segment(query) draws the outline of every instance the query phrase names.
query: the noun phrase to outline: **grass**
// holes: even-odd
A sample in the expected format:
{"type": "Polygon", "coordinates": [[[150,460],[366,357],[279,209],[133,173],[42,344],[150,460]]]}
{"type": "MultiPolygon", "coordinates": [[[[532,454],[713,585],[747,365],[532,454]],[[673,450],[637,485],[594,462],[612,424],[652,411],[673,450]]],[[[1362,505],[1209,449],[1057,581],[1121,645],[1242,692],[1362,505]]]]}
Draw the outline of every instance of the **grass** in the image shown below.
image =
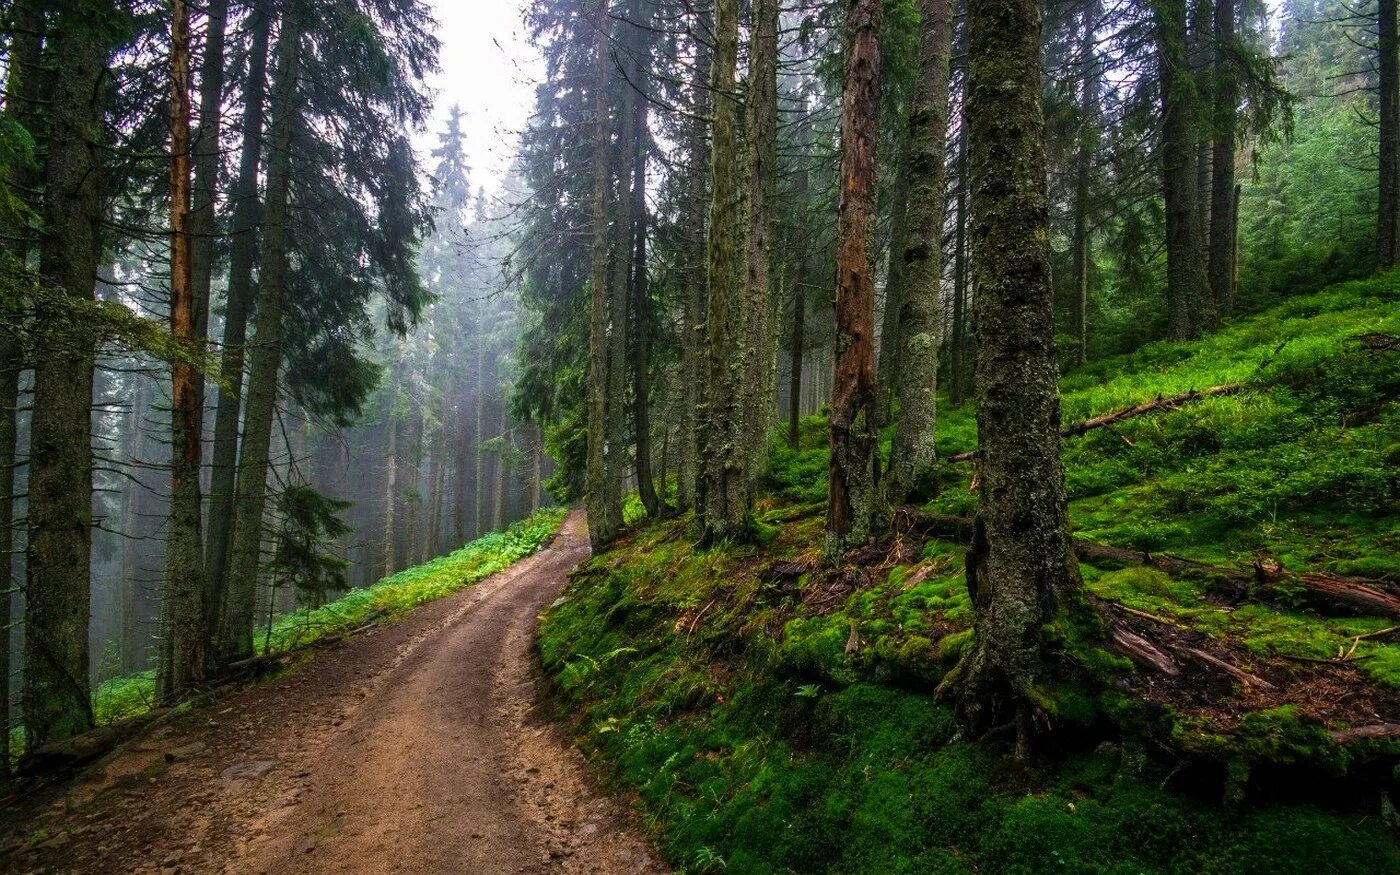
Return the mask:
{"type": "MultiPolygon", "coordinates": [[[[810,574],[787,580],[770,571],[774,563],[814,559],[819,549],[826,484],[826,422],[814,416],[802,422],[800,449],[773,442],[771,490],[755,511],[771,542],[695,550],[683,520],[643,526],[578,572],[563,601],[543,617],[538,654],[581,746],[608,780],[633,797],[646,825],[680,871],[757,873],[1042,872],[1400,872],[1400,850],[1379,812],[1377,789],[1397,786],[1395,749],[1340,753],[1315,721],[1292,705],[1242,710],[1227,728],[1207,715],[1148,708],[1111,684],[1058,699],[1056,750],[1029,766],[1012,762],[1000,741],[958,739],[950,710],[930,694],[970,642],[972,617],[958,546],[934,541],[893,567],[876,566],[844,589],[810,574]],[[1243,807],[1221,804],[1251,767],[1255,776],[1243,807]],[[1280,768],[1296,769],[1282,786],[1268,778],[1280,768]]],[[[1062,381],[1066,423],[1155,397],[1237,381],[1249,389],[1069,440],[1064,449],[1072,521],[1080,536],[1140,549],[1168,550],[1211,562],[1247,565],[1264,553],[1290,567],[1400,581],[1400,355],[1371,355],[1350,341],[1366,331],[1400,332],[1400,274],[1301,296],[1194,344],[1161,343],[1077,370],[1062,381]]],[[[1262,661],[1286,655],[1328,658],[1361,634],[1392,625],[1386,618],[1336,615],[1288,594],[1223,607],[1200,582],[1173,580],[1152,570],[1083,567],[1086,583],[1098,596],[1177,621],[1262,661]]],[[[1378,639],[1358,643],[1354,692],[1400,688],[1400,644],[1378,639]]],[[[964,514],[976,510],[967,466],[947,465],[932,510],[964,514]]],[[[940,411],[938,442],[944,456],[976,446],[975,425],[968,407],[940,411]]],[[[1099,650],[1092,666],[1101,679],[1133,671],[1123,658],[1099,650]]]]}
{"type": "MultiPolygon", "coordinates": [[[[275,618],[271,628],[255,636],[258,653],[289,653],[312,645],[325,638],[355,629],[377,617],[396,617],[422,604],[449,595],[506,568],[539,550],[556,533],[567,511],[562,508],[546,508],[500,532],[489,533],[444,556],[397,573],[318,608],[301,610],[275,618]]],[[[94,718],[99,726],[147,712],[153,706],[155,677],[153,670],[106,681],[93,692],[94,718]]]]}

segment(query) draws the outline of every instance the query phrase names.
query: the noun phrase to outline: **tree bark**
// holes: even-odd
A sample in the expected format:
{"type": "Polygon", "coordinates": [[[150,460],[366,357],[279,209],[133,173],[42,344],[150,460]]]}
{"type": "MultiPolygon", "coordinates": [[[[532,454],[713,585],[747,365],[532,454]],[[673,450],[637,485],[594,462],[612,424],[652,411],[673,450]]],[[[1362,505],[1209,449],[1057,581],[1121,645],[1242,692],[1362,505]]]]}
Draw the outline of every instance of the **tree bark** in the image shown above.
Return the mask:
{"type": "Polygon", "coordinates": [[[951,29],[949,0],[920,0],[922,38],[920,82],[910,118],[909,145],[908,237],[905,247],[895,254],[905,266],[905,284],[897,332],[899,372],[895,382],[900,403],[891,450],[887,495],[891,504],[900,504],[918,488],[935,463],[934,431],[941,332],[940,294],[942,273],[942,242],[946,202],[946,170],[944,160],[948,122],[951,29]]]}
{"type": "MultiPolygon", "coordinates": [[[[646,202],[647,110],[643,107],[634,112],[632,137],[633,171],[633,241],[630,285],[633,332],[633,413],[635,437],[635,471],[640,498],[648,516],[653,519],[661,517],[662,509],[653,480],[650,411],[650,295],[647,266],[647,206],[646,202]]],[[[639,79],[645,73],[639,63],[634,68],[634,78],[639,79]]]]}
{"type": "Polygon", "coordinates": [[[385,462],[386,467],[383,524],[384,538],[383,542],[385,574],[390,576],[400,569],[396,549],[397,527],[396,512],[398,504],[398,421],[396,412],[399,366],[396,362],[391,373],[385,422],[386,439],[385,462]]]}
{"type": "Polygon", "coordinates": [[[1379,168],[1377,263],[1379,268],[1388,269],[1400,261],[1400,39],[1397,35],[1397,0],[1377,0],[1378,28],[1379,168]]]}
{"type": "MultiPolygon", "coordinates": [[[[199,123],[192,140],[193,172],[192,203],[189,228],[191,239],[191,286],[195,308],[194,331],[201,340],[207,337],[211,279],[214,259],[214,240],[217,230],[216,202],[222,123],[222,102],[225,79],[225,52],[228,0],[207,0],[205,9],[206,27],[200,68],[199,123]]],[[[196,392],[202,409],[204,389],[202,380],[196,392]]]]}
{"type": "MultiPolygon", "coordinates": [[[[21,701],[29,750],[86,731],[93,725],[89,688],[89,642],[92,469],[91,420],[94,356],[92,339],[59,308],[40,302],[36,309],[37,340],[30,436],[25,647],[25,680],[21,701]]],[[[103,32],[117,13],[109,2],[60,11],[53,22],[52,55],[62,74],[53,76],[49,95],[50,137],[45,173],[44,231],[40,245],[40,272],[60,296],[79,302],[93,300],[100,243],[103,131],[108,49],[103,32]]]]}
{"type": "Polygon", "coordinates": [[[1075,354],[1076,363],[1082,365],[1088,361],[1089,274],[1092,263],[1092,243],[1090,231],[1091,191],[1094,151],[1098,138],[1101,68],[1097,54],[1096,28],[1102,11],[1100,2],[1091,2],[1083,9],[1080,32],[1079,61],[1082,92],[1079,111],[1073,211],[1074,221],[1072,242],[1073,264],[1072,269],[1075,286],[1075,326],[1078,344],[1075,354]]]}
{"type": "Polygon", "coordinates": [[[976,374],[978,434],[985,454],[980,467],[980,504],[967,561],[967,579],[975,613],[975,644],[953,675],[960,721],[974,733],[1014,718],[1018,729],[1018,754],[1026,754],[1037,705],[1058,669],[1044,637],[1044,627],[1064,614],[1071,602],[1083,598],[1082,582],[1071,551],[1058,431],[1060,417],[1055,346],[1041,83],[1041,6],[1036,0],[969,3],[969,79],[967,114],[970,131],[975,288],[974,307],[978,331],[976,374]]]}
{"type": "Polygon", "coordinates": [[[708,175],[706,145],[707,124],[704,119],[710,107],[709,86],[712,56],[708,35],[713,29],[709,8],[706,4],[695,15],[695,27],[700,32],[692,36],[695,58],[689,87],[692,95],[692,116],[687,127],[686,221],[684,225],[689,263],[685,272],[685,295],[681,358],[683,405],[679,433],[680,441],[677,485],[679,506],[682,511],[692,509],[700,513],[696,503],[699,468],[697,436],[701,427],[701,413],[706,397],[704,385],[705,368],[702,351],[707,307],[707,255],[705,234],[708,175]]]}
{"type": "Polygon", "coordinates": [[[1208,272],[1215,305],[1221,316],[1229,316],[1233,308],[1234,294],[1233,255],[1238,231],[1234,212],[1235,170],[1235,155],[1238,121],[1239,88],[1236,71],[1236,51],[1235,20],[1237,0],[1215,0],[1214,27],[1216,45],[1215,60],[1215,95],[1216,113],[1212,165],[1212,182],[1208,272]]]}
{"type": "MultiPolygon", "coordinates": [[[[206,637],[203,600],[200,472],[202,448],[202,376],[191,363],[172,361],[172,448],[169,520],[167,530],[163,633],[169,637],[169,661],[160,665],[158,693],[163,702],[182,700],[205,681],[206,637]]],[[[191,354],[203,350],[198,324],[200,306],[193,286],[190,133],[190,13],[186,0],[172,0],[170,68],[171,86],[170,115],[170,323],[173,340],[191,354]]]]}
{"type": "Polygon", "coordinates": [[[623,526],[619,486],[611,481],[612,468],[608,456],[608,437],[611,433],[608,365],[609,361],[608,226],[607,207],[610,176],[609,164],[610,138],[608,127],[608,103],[610,52],[609,0],[598,0],[596,14],[597,43],[595,47],[594,116],[594,176],[591,269],[586,488],[590,541],[595,550],[612,541],[623,526]]]}
{"type": "Polygon", "coordinates": [[[847,549],[864,544],[872,532],[877,492],[876,453],[878,446],[874,350],[874,273],[870,249],[876,218],[876,184],[881,94],[881,4],[875,0],[848,0],[846,7],[846,46],[841,123],[841,170],[838,212],[836,276],[836,355],[830,419],[831,430],[825,553],[828,559],[838,559],[847,549]]]}
{"type": "MultiPolygon", "coordinates": [[[[19,380],[24,364],[23,345],[11,328],[0,330],[0,573],[5,592],[0,598],[0,704],[0,723],[8,740],[12,697],[11,629],[15,597],[10,591],[15,586],[14,527],[14,487],[18,437],[19,380]]],[[[37,108],[43,96],[41,69],[43,38],[43,18],[35,0],[17,0],[10,9],[11,29],[7,75],[5,85],[7,120],[37,136],[37,108]]],[[[31,231],[23,217],[15,215],[3,224],[4,246],[18,263],[27,262],[31,247],[31,231]]],[[[38,189],[40,176],[29,162],[17,157],[7,168],[6,180],[21,197],[38,189]]],[[[10,774],[10,757],[0,755],[0,777],[10,774]]],[[[17,313],[6,313],[6,325],[15,325],[22,316],[17,313]]]]}
{"type": "Polygon", "coordinates": [[[768,436],[774,405],[770,390],[772,346],[769,312],[772,295],[772,240],[775,228],[775,214],[772,204],[776,175],[778,0],[754,0],[749,51],[750,59],[746,103],[749,216],[747,232],[747,336],[744,344],[745,370],[743,393],[747,403],[744,445],[749,456],[745,471],[754,478],[768,467],[768,436]]]}
{"type": "Polygon", "coordinates": [[[273,15],[259,1],[254,3],[252,37],[243,94],[244,111],[238,178],[233,195],[232,237],[221,365],[220,370],[225,384],[218,389],[211,460],[211,473],[204,578],[207,635],[212,641],[220,632],[227,595],[227,568],[235,510],[239,431],[244,375],[246,327],[253,293],[253,270],[258,251],[257,227],[261,210],[258,194],[259,171],[263,151],[264,105],[266,93],[268,52],[273,15]]]}
{"type": "Polygon", "coordinates": [[[250,347],[246,416],[237,482],[236,509],[228,567],[228,603],[220,651],[227,662],[252,656],[268,463],[277,394],[282,348],[282,315],[288,266],[287,225],[292,133],[297,120],[296,83],[303,36],[295,2],[283,21],[277,47],[277,62],[271,111],[272,140],[269,153],[255,331],[250,347]]]}
{"type": "Polygon", "coordinates": [[[738,152],[738,103],[735,79],[738,52],[739,0],[715,0],[714,59],[711,72],[712,126],[710,157],[711,199],[707,246],[708,298],[703,356],[705,403],[699,414],[698,448],[700,473],[696,506],[702,544],[745,536],[751,499],[744,423],[746,402],[742,394],[745,381],[746,298],[742,246],[742,198],[738,152]]]}
{"type": "Polygon", "coordinates": [[[958,145],[958,174],[954,228],[954,281],[950,367],[952,384],[949,388],[949,403],[954,406],[961,406],[964,400],[967,383],[966,351],[967,347],[967,314],[968,289],[967,246],[969,169],[968,156],[967,127],[965,116],[959,130],[958,145]]]}
{"type": "Polygon", "coordinates": [[[1177,340],[1191,340],[1212,321],[1208,313],[1209,287],[1196,200],[1194,125],[1195,108],[1191,91],[1187,49],[1186,0],[1154,0],[1158,70],[1162,102],[1161,167],[1165,205],[1167,265],[1167,298],[1170,336],[1177,340]]]}

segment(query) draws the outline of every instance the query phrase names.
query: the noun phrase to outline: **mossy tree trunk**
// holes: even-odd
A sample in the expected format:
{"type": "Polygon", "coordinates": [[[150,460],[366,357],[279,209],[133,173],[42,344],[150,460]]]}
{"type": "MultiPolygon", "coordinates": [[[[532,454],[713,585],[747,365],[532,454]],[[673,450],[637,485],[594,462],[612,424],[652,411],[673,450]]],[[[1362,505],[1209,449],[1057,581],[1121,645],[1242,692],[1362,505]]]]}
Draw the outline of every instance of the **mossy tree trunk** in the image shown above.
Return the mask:
{"type": "Polygon", "coordinates": [[[1377,264],[1383,270],[1400,263],[1400,38],[1397,34],[1397,0],[1377,0],[1378,27],[1377,57],[1379,111],[1378,170],[1379,176],[1377,254],[1377,264]]]}
{"type": "MultiPolygon", "coordinates": [[[[169,638],[168,657],[160,666],[157,690],[162,701],[182,700],[204,682],[207,640],[203,599],[202,502],[200,484],[202,445],[202,376],[191,363],[178,361],[171,364],[172,383],[171,400],[172,449],[169,520],[167,525],[165,583],[163,598],[163,634],[169,638]]],[[[200,306],[195,295],[192,256],[190,101],[190,13],[186,0],[173,0],[170,36],[170,155],[169,192],[170,201],[169,314],[172,339],[192,353],[203,347],[198,325],[200,306]]]]}
{"type": "Polygon", "coordinates": [[[841,122],[841,165],[837,236],[836,289],[836,356],[830,416],[831,430],[825,553],[829,559],[839,558],[847,549],[864,543],[871,536],[877,501],[877,400],[873,343],[874,321],[874,267],[870,251],[876,220],[876,183],[881,95],[881,6],[878,0],[848,0],[846,14],[846,46],[841,122]]]}
{"type": "Polygon", "coordinates": [[[941,331],[942,240],[946,205],[946,170],[944,160],[948,121],[951,34],[951,14],[948,0],[920,0],[921,32],[920,81],[911,111],[908,150],[908,207],[906,245],[894,255],[903,263],[905,276],[897,334],[899,372],[896,379],[899,405],[891,451],[887,495],[892,504],[902,503],[930,473],[935,460],[934,434],[941,331]]]}
{"type": "Polygon", "coordinates": [[[1044,630],[1081,597],[1082,583],[1071,551],[1060,452],[1058,395],[1041,88],[1041,8],[1037,0],[999,0],[968,4],[970,78],[966,109],[970,133],[975,288],[974,309],[978,332],[976,364],[977,419],[980,448],[980,505],[966,573],[975,613],[975,644],[953,674],[960,720],[973,734],[1015,719],[1024,752],[1037,712],[1057,671],[1044,630]]]}
{"type": "MultiPolygon", "coordinates": [[[[91,417],[94,359],[93,338],[60,309],[52,313],[41,301],[35,312],[37,334],[30,434],[24,684],[21,701],[29,750],[85,731],[93,726],[89,685],[89,639],[92,470],[91,417]]],[[[111,3],[63,4],[52,20],[52,60],[60,75],[51,76],[48,97],[50,132],[44,176],[44,230],[40,245],[40,272],[59,294],[78,301],[93,300],[100,243],[104,103],[107,95],[108,29],[119,14],[111,3]]]]}
{"type": "Polygon", "coordinates": [[[296,81],[302,38],[296,3],[286,13],[279,36],[271,113],[272,139],[269,152],[255,331],[250,347],[246,413],[237,482],[236,509],[228,567],[228,602],[220,649],[226,659],[237,660],[252,655],[260,561],[262,526],[270,448],[282,354],[282,318],[288,262],[287,229],[292,132],[296,121],[296,81]]]}
{"type": "Polygon", "coordinates": [[[745,446],[749,455],[746,472],[754,478],[768,466],[768,436],[774,407],[770,379],[773,347],[769,314],[772,297],[772,242],[776,221],[773,200],[776,179],[778,0],[753,0],[746,110],[748,171],[747,297],[746,306],[747,335],[744,346],[746,365],[743,392],[748,405],[745,415],[745,446]]]}
{"type": "MultiPolygon", "coordinates": [[[[633,423],[635,434],[635,473],[640,498],[648,516],[654,520],[662,515],[662,501],[658,496],[652,475],[652,449],[650,411],[650,354],[651,306],[647,259],[647,235],[646,168],[648,149],[647,109],[643,105],[634,112],[631,136],[633,165],[632,208],[633,215],[631,276],[629,285],[631,296],[633,399],[633,423]]],[[[638,60],[633,69],[632,81],[643,82],[644,73],[638,53],[638,60]]]]}
{"type": "Polygon", "coordinates": [[[1215,43],[1215,101],[1216,115],[1214,131],[1208,273],[1215,304],[1221,316],[1229,316],[1233,308],[1234,294],[1233,261],[1237,228],[1234,206],[1236,181],[1235,162],[1238,121],[1239,88],[1237,74],[1235,23],[1237,0],[1215,0],[1214,19],[1215,43]]]}
{"type": "Polygon", "coordinates": [[[685,274],[685,297],[681,344],[682,410],[679,432],[680,441],[677,486],[680,510],[695,509],[699,469],[697,436],[701,426],[700,416],[705,401],[703,349],[706,313],[707,278],[705,225],[706,221],[708,176],[706,142],[708,126],[705,120],[710,104],[708,85],[712,61],[709,37],[714,22],[707,5],[694,14],[693,37],[694,64],[690,84],[692,118],[687,123],[686,219],[684,229],[690,262],[685,274]]]}
{"type": "Polygon", "coordinates": [[[608,420],[613,407],[609,395],[609,322],[610,300],[608,285],[608,206],[610,137],[608,123],[608,95],[610,79],[610,21],[608,0],[597,0],[594,97],[594,168],[592,256],[589,320],[589,353],[586,494],[590,540],[595,550],[613,541],[622,526],[620,485],[611,477],[617,469],[609,460],[609,449],[615,454],[618,448],[608,446],[613,427],[608,420]]]}
{"type": "Polygon", "coordinates": [[[263,150],[264,106],[267,84],[267,63],[273,15],[256,3],[253,10],[252,34],[243,89],[243,113],[238,175],[233,194],[229,272],[220,370],[224,384],[218,388],[212,449],[204,577],[207,636],[212,640],[219,632],[227,596],[227,571],[235,508],[239,435],[244,377],[246,329],[253,296],[253,272],[257,255],[260,206],[258,186],[263,150]]]}
{"type": "Polygon", "coordinates": [[[739,0],[716,0],[711,88],[710,213],[707,243],[708,298],[703,356],[705,404],[699,415],[697,516],[703,544],[745,536],[751,500],[745,425],[745,377],[746,299],[742,244],[742,197],[737,137],[739,103],[735,85],[739,28],[739,0]]]}
{"type": "Polygon", "coordinates": [[[1196,110],[1188,56],[1186,0],[1153,0],[1157,60],[1161,97],[1161,168],[1166,220],[1167,298],[1170,335],[1177,340],[1191,340],[1212,321],[1208,314],[1210,296],[1198,210],[1196,180],[1196,153],[1194,135],[1196,110]]]}

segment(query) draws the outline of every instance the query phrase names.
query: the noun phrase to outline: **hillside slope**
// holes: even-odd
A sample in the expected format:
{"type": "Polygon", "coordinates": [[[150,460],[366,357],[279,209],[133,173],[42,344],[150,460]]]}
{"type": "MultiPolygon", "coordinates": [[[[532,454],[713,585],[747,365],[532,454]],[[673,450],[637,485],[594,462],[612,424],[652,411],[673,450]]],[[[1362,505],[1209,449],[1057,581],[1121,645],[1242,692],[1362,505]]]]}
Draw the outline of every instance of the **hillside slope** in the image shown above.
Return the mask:
{"type": "MultiPolygon", "coordinates": [[[[931,694],[970,640],[971,615],[956,532],[936,523],[975,509],[971,464],[942,465],[939,496],[879,545],[853,554],[839,571],[818,566],[826,467],[824,422],[804,422],[801,449],[774,446],[772,493],[759,503],[756,543],[697,552],[683,519],[641,527],[581,570],[542,626],[539,653],[585,752],[636,801],[674,861],[693,872],[1400,872],[1394,809],[1400,716],[1400,617],[1374,616],[1327,597],[1308,582],[1344,580],[1387,599],[1400,593],[1400,357],[1387,338],[1400,333],[1400,275],[1301,296],[1196,344],[1159,344],[1078,370],[1063,381],[1065,424],[1189,390],[1230,385],[1230,391],[1066,439],[1065,457],[1075,534],[1096,544],[1179,555],[1168,574],[1139,560],[1082,566],[1112,641],[1082,629],[1058,629],[1093,680],[1049,703],[1054,731],[1034,764],[1014,763],[1004,737],[958,738],[949,707],[931,694]],[[1144,640],[1176,670],[1173,675],[1121,646],[1144,640]]],[[[940,412],[939,447],[945,457],[975,448],[972,410],[940,412]]]]}

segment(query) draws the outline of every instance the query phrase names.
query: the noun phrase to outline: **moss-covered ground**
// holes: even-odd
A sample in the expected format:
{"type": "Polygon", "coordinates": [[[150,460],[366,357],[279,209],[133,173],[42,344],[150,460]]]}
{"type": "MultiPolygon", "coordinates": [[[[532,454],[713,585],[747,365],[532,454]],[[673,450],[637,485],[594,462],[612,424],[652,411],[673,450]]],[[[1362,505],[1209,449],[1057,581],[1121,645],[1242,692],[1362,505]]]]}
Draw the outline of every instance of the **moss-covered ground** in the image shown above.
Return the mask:
{"type": "MultiPolygon", "coordinates": [[[[1179,580],[1150,569],[1083,568],[1089,587],[1102,602],[1156,618],[1142,621],[1269,682],[1266,688],[1194,665],[1172,684],[1141,670],[1110,648],[1090,645],[1079,652],[1092,683],[1055,701],[1052,730],[1032,762],[1014,762],[1005,737],[961,738],[934,689],[970,641],[972,617],[957,544],[902,535],[889,539],[874,559],[839,570],[818,569],[826,466],[824,421],[804,421],[800,449],[773,446],[771,491],[756,506],[756,543],[696,550],[685,518],[640,526],[577,573],[564,599],[543,618],[538,653],[580,743],[608,781],[631,796],[662,847],[683,871],[762,873],[1035,872],[1400,872],[1393,811],[1383,806],[1400,789],[1395,741],[1334,744],[1327,732],[1400,719],[1400,643],[1388,629],[1400,619],[1354,615],[1285,587],[1222,598],[1206,581],[1179,580]]],[[[1381,589],[1400,585],[1400,353],[1370,351],[1357,335],[1400,332],[1400,275],[1330,288],[1237,323],[1197,344],[1161,344],[1077,370],[1063,380],[1065,423],[1166,395],[1235,382],[1246,388],[1065,441],[1072,522],[1081,538],[1237,567],[1272,561],[1292,569],[1368,578],[1381,589]]],[[[970,465],[947,465],[928,510],[959,514],[975,511],[970,465]]],[[[939,445],[944,456],[975,447],[972,410],[940,410],[939,445]]]]}

